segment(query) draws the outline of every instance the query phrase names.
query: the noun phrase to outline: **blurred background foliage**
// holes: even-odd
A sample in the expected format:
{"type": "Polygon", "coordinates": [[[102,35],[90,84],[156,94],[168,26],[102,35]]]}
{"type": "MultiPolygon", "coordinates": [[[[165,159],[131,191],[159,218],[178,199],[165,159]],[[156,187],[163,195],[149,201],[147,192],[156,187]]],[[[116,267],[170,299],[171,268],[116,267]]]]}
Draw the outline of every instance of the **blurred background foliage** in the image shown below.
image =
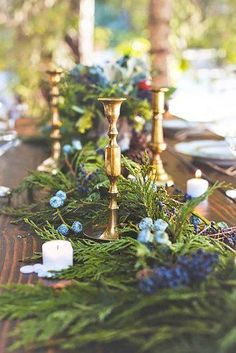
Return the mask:
{"type": "MultiPolygon", "coordinates": [[[[44,71],[51,61],[62,63],[66,68],[70,68],[79,61],[77,53],[76,40],[79,22],[79,0],[0,0],[1,5],[0,12],[0,70],[13,72],[15,75],[12,81],[17,93],[21,95],[30,105],[31,115],[38,115],[43,107],[42,92],[38,89],[44,71]]],[[[219,56],[222,63],[236,63],[236,19],[235,15],[236,9],[236,0],[165,0],[172,2],[171,35],[170,34],[171,52],[177,66],[181,70],[187,69],[188,64],[183,57],[183,51],[188,48],[216,48],[219,52],[219,56]]],[[[149,0],[95,0],[95,51],[100,52],[108,49],[119,55],[128,54],[136,56],[144,56],[151,49],[148,37],[148,10],[149,0]]]]}

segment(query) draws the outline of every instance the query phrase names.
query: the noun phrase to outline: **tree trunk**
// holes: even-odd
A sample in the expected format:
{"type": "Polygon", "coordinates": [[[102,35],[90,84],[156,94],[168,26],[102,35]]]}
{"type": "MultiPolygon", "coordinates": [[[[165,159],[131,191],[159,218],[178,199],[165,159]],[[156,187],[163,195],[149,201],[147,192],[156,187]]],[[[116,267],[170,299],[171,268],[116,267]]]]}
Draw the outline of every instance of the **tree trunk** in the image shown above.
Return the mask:
{"type": "Polygon", "coordinates": [[[79,5],[79,24],[78,45],[79,51],[80,63],[86,65],[91,65],[92,63],[93,52],[94,44],[94,29],[95,7],[95,0],[80,0],[79,5]]]}
{"type": "Polygon", "coordinates": [[[71,2],[71,10],[78,13],[78,31],[66,33],[64,40],[69,47],[73,56],[75,63],[80,63],[84,65],[91,65],[92,63],[94,40],[95,4],[95,0],[79,0],[75,2],[71,2]]]}
{"type": "Polygon", "coordinates": [[[153,80],[153,86],[157,88],[169,85],[168,68],[168,59],[170,51],[169,48],[170,19],[171,17],[171,0],[150,0],[149,7],[149,17],[148,21],[149,25],[149,32],[151,47],[150,53],[151,53],[152,76],[153,80]]]}

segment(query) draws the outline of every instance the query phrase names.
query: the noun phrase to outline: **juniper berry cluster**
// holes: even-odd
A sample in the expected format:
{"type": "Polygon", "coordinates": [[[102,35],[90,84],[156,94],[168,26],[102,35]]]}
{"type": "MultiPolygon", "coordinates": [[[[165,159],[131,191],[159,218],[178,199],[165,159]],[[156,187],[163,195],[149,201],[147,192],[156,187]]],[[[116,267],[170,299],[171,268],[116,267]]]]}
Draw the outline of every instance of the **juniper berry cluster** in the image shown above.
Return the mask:
{"type": "Polygon", "coordinates": [[[83,229],[82,223],[78,221],[74,221],[71,227],[65,224],[64,223],[60,225],[57,229],[57,230],[60,234],[64,236],[68,236],[69,234],[70,229],[76,234],[81,233],[83,229]]]}
{"type": "Polygon", "coordinates": [[[73,153],[77,151],[80,151],[82,149],[82,145],[80,140],[73,140],[71,145],[69,144],[64,145],[63,147],[63,151],[64,155],[68,156],[68,155],[73,153]]]}
{"type": "Polygon", "coordinates": [[[147,245],[147,247],[150,247],[150,243],[155,242],[159,244],[170,246],[171,244],[168,234],[165,231],[169,224],[162,219],[157,219],[153,222],[152,218],[147,217],[145,218],[144,218],[140,221],[139,226],[140,231],[138,235],[137,240],[142,243],[147,245]]]}
{"type": "Polygon", "coordinates": [[[235,227],[229,228],[228,224],[224,222],[218,222],[216,225],[216,226],[221,233],[224,238],[224,242],[233,248],[236,248],[236,229],[235,227]]]}
{"type": "Polygon", "coordinates": [[[218,262],[218,254],[214,253],[206,252],[200,249],[198,251],[189,256],[179,256],[174,266],[163,266],[154,268],[148,275],[143,277],[140,281],[139,286],[142,291],[147,294],[151,294],[160,289],[167,288],[176,288],[184,286],[190,286],[201,282],[205,280],[210,273],[211,273],[218,262]]]}
{"type": "Polygon", "coordinates": [[[236,232],[233,232],[233,233],[229,235],[225,238],[225,242],[233,248],[235,248],[236,246],[236,232]]]}
{"type": "Polygon", "coordinates": [[[67,197],[66,193],[64,191],[60,190],[55,194],[56,195],[52,197],[49,202],[51,207],[54,208],[59,208],[63,206],[65,201],[67,197]]]}

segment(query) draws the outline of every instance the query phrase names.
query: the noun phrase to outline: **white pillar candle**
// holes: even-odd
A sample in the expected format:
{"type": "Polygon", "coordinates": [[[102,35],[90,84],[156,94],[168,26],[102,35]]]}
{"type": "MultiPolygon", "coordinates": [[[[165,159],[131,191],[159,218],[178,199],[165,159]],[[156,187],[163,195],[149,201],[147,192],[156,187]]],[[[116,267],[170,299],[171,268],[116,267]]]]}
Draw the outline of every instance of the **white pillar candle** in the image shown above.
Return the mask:
{"type": "Polygon", "coordinates": [[[42,250],[43,264],[47,270],[59,271],[65,269],[66,269],[71,266],[73,266],[73,250],[70,242],[69,241],[59,240],[53,240],[51,241],[45,242],[42,247],[42,250]]]}
{"type": "Polygon", "coordinates": [[[204,194],[208,189],[209,185],[208,181],[202,178],[201,177],[201,171],[199,170],[197,170],[195,174],[195,178],[194,178],[187,180],[187,194],[192,197],[198,197],[204,194]]]}

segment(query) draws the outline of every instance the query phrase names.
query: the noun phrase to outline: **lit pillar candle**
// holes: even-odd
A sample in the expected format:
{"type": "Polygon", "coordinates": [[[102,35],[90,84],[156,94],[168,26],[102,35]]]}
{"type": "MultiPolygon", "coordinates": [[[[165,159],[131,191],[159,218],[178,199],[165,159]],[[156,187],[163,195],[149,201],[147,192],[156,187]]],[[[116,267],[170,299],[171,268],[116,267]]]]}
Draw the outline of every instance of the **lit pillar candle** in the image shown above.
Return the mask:
{"type": "Polygon", "coordinates": [[[42,250],[43,264],[47,270],[59,271],[65,269],[70,268],[68,267],[73,266],[73,250],[70,242],[69,241],[59,240],[53,240],[51,241],[45,242],[42,247],[42,250]]]}
{"type": "Polygon", "coordinates": [[[208,189],[209,185],[208,181],[202,178],[201,177],[202,174],[200,170],[197,170],[195,174],[195,178],[194,178],[187,180],[187,194],[192,197],[198,197],[204,194],[208,189]]]}

